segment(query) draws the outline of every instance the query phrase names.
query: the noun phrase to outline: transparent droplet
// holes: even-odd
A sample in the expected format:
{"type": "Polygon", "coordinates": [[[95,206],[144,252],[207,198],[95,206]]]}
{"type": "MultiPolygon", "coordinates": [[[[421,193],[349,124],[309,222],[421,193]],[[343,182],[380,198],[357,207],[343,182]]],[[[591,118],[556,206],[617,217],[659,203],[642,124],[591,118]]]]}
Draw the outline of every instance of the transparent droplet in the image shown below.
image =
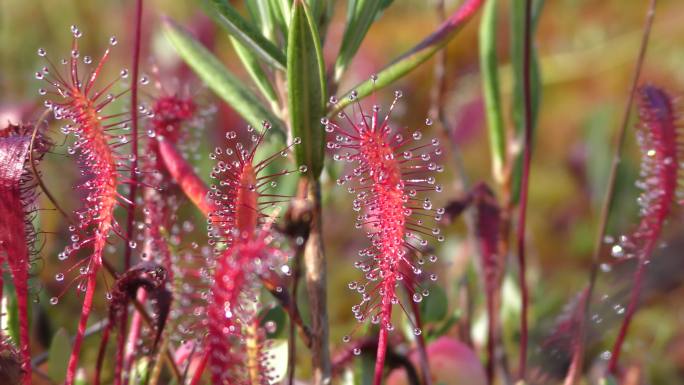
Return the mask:
{"type": "Polygon", "coordinates": [[[117,45],[118,41],[116,37],[114,36],[112,36],[111,38],[110,36],[109,43],[112,47],[113,46],[117,45]]]}
{"type": "Polygon", "coordinates": [[[55,280],[59,282],[63,281],[64,279],[64,275],[63,273],[59,273],[55,275],[55,280]]]}
{"type": "Polygon", "coordinates": [[[358,348],[354,348],[353,350],[353,354],[357,356],[361,354],[361,349],[357,347],[358,348]]]}
{"type": "Polygon", "coordinates": [[[421,335],[422,334],[422,330],[419,328],[414,328],[413,330],[413,334],[417,336],[421,335]]]}
{"type": "Polygon", "coordinates": [[[427,126],[431,126],[433,123],[432,119],[428,118],[426,118],[425,123],[427,126]]]}
{"type": "Polygon", "coordinates": [[[126,78],[128,77],[129,73],[129,71],[125,68],[120,71],[120,77],[125,79],[126,78]]]}
{"type": "Polygon", "coordinates": [[[350,342],[351,338],[349,335],[345,335],[344,337],[343,335],[342,341],[346,343],[350,342]]]}
{"type": "Polygon", "coordinates": [[[39,48],[37,51],[38,56],[42,57],[46,56],[46,50],[42,48],[39,48]]]}
{"type": "Polygon", "coordinates": [[[51,297],[49,301],[51,305],[55,305],[58,304],[59,300],[58,297],[51,297]]]}
{"type": "Polygon", "coordinates": [[[301,165],[300,167],[299,165],[298,171],[302,173],[306,173],[308,171],[308,167],[305,165],[301,165]]]}

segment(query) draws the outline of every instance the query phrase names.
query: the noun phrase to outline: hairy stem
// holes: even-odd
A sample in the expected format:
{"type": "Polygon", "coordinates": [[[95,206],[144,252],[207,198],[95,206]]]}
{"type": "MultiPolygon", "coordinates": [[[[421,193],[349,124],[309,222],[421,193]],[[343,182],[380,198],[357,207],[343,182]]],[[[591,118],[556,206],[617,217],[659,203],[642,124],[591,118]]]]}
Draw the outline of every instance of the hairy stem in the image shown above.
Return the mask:
{"type": "Polygon", "coordinates": [[[308,194],[313,206],[310,232],[304,250],[304,262],[306,270],[305,276],[311,313],[312,344],[311,349],[314,385],[324,385],[329,384],[331,377],[331,368],[329,348],[329,330],[326,298],[327,294],[326,263],[323,245],[322,232],[322,216],[320,182],[316,180],[310,180],[308,194]]]}

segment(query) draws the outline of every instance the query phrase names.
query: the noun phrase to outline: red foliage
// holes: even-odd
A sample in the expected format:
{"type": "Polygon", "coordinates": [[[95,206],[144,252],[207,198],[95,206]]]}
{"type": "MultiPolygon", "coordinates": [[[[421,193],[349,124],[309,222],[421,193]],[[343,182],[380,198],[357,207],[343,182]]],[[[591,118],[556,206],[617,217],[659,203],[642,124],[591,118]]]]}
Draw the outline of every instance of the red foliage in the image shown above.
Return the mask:
{"type": "MultiPolygon", "coordinates": [[[[422,248],[428,245],[427,238],[436,237],[442,241],[439,229],[428,227],[424,221],[443,215],[443,209],[435,210],[429,198],[419,198],[420,192],[441,191],[441,186],[435,184],[435,178],[428,175],[433,171],[442,169],[432,159],[441,153],[437,139],[425,144],[414,143],[421,140],[422,134],[416,130],[408,139],[400,133],[393,131],[389,124],[390,114],[401,94],[397,92],[388,114],[383,120],[379,117],[380,106],[373,106],[371,115],[366,115],[359,104],[360,114],[351,118],[345,113],[340,114],[348,123],[350,130],[343,129],[336,123],[324,120],[326,131],[335,133],[337,139],[329,143],[328,148],[339,150],[334,159],[354,164],[353,173],[338,179],[338,185],[354,180],[358,186],[348,188],[350,193],[357,193],[353,205],[354,211],[364,211],[358,218],[356,228],[366,226],[372,246],[360,251],[359,255],[365,259],[355,264],[365,275],[366,283],[351,282],[349,287],[362,295],[362,302],[351,309],[360,322],[370,318],[372,323],[380,323],[380,339],[376,364],[376,384],[382,373],[387,340],[387,332],[393,330],[391,319],[393,305],[401,303],[396,291],[396,287],[403,284],[413,302],[420,302],[427,293],[420,288],[419,279],[423,274],[422,248]]],[[[420,334],[420,329],[416,327],[416,334],[420,334]]]]}

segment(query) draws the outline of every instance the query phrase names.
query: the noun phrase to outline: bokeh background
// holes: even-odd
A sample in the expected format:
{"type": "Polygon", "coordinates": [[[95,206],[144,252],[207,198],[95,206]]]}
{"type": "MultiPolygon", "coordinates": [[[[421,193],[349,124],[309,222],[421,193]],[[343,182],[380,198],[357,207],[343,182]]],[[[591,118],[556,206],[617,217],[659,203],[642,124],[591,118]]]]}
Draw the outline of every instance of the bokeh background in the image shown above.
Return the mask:
{"type": "MultiPolygon", "coordinates": [[[[646,1],[604,0],[559,0],[546,2],[536,38],[542,74],[542,99],[532,165],[529,212],[530,286],[533,292],[531,319],[535,338],[549,332],[554,319],[587,282],[598,217],[613,148],[613,137],[620,124],[642,32],[646,1]]],[[[75,23],[84,33],[82,50],[95,56],[105,48],[110,35],[119,38],[107,70],[114,74],[131,63],[133,2],[101,0],[1,0],[0,5],[0,122],[34,119],[42,112],[34,72],[43,66],[35,51],[43,46],[54,59],[67,53],[71,42],[70,25],[75,23]]],[[[446,191],[434,199],[443,203],[463,193],[452,164],[453,155],[459,154],[469,182],[492,181],[478,61],[477,30],[479,15],[448,45],[445,72],[447,128],[439,122],[431,127],[431,135],[442,136],[449,149],[443,161],[448,171],[440,177],[446,191]]],[[[239,130],[246,125],[183,67],[159,29],[161,16],[170,16],[194,31],[225,63],[248,81],[223,31],[215,27],[193,1],[146,0],[142,70],[149,72],[154,65],[167,69],[160,78],[166,85],[187,84],[201,105],[216,112],[196,132],[203,144],[192,159],[205,178],[209,170],[207,140],[230,128],[239,130]]],[[[641,368],[646,384],[673,384],[684,379],[684,310],[682,306],[684,270],[676,261],[684,252],[674,244],[662,251],[665,270],[674,273],[669,285],[653,285],[646,306],[636,315],[624,358],[641,368]]],[[[354,327],[351,308],[358,298],[348,294],[347,282],[359,276],[351,264],[366,239],[353,228],[354,217],[350,214],[351,197],[328,180],[324,186],[326,247],[329,257],[329,300],[333,349],[341,348],[341,337],[354,327]]],[[[365,79],[434,30],[439,23],[434,1],[395,0],[371,29],[339,90],[344,91],[365,79]]],[[[78,302],[73,295],[64,297],[58,306],[50,307],[45,300],[60,291],[54,283],[54,274],[64,268],[55,258],[66,241],[65,225],[54,212],[46,211],[40,217],[42,230],[56,233],[43,236],[45,244],[35,270],[34,294],[37,301],[33,308],[37,353],[45,349],[57,328],[75,329],[78,302]]],[[[660,0],[641,79],[664,87],[677,96],[684,92],[684,4],[679,0],[660,0]]],[[[467,246],[465,226],[458,222],[446,230],[447,241],[438,247],[440,282],[449,297],[449,314],[459,314],[459,289],[468,272],[473,249],[467,246]]],[[[423,128],[431,106],[435,59],[430,60],[391,88],[403,90],[404,98],[394,115],[398,125],[423,128]]],[[[638,175],[638,155],[631,130],[620,170],[617,198],[608,233],[616,236],[628,231],[637,219],[635,179],[638,175]]],[[[69,181],[76,179],[72,161],[53,155],[43,166],[44,178],[65,208],[77,205],[69,181]]],[[[511,84],[507,1],[503,1],[499,45],[504,106],[510,106],[511,84]]],[[[512,281],[507,285],[504,308],[508,348],[514,357],[518,306],[512,281]]],[[[324,49],[330,61],[335,57],[343,31],[344,3],[340,2],[324,49]]],[[[617,323],[605,322],[591,349],[595,355],[610,347],[617,323]]],[[[602,281],[629,284],[629,274],[612,271],[599,274],[602,281]]],[[[475,313],[474,339],[478,345],[485,335],[480,311],[475,313]]],[[[670,232],[675,240],[684,228],[672,220],[670,232]]],[[[378,91],[378,98],[389,103],[392,89],[378,91]]],[[[449,1],[446,10],[453,10],[457,2],[449,1]]],[[[303,374],[308,362],[301,358],[303,374]]],[[[91,341],[87,348],[93,349],[98,345],[91,341]]],[[[118,264],[115,253],[108,258],[118,264]]],[[[195,215],[199,228],[204,223],[195,215]]]]}

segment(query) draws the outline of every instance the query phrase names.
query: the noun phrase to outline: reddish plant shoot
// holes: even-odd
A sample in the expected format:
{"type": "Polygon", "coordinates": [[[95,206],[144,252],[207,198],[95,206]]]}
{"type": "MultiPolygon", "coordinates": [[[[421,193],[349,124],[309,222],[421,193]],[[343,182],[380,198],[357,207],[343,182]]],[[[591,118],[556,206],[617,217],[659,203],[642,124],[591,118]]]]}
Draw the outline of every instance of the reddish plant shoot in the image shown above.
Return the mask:
{"type": "Polygon", "coordinates": [[[637,258],[637,264],[630,296],[625,315],[612,350],[608,367],[610,372],[617,373],[619,357],[632,318],[638,305],[644,273],[659,240],[664,225],[672,210],[676,197],[680,165],[682,155],[679,149],[680,135],[677,118],[670,96],[660,88],[650,85],[644,85],[638,89],[638,99],[640,122],[637,128],[637,141],[642,154],[640,176],[637,186],[643,191],[638,198],[641,219],[638,226],[631,234],[621,236],[619,242],[612,246],[613,257],[624,258],[637,258]]]}
{"type": "MultiPolygon", "coordinates": [[[[228,146],[224,148],[217,147],[210,156],[216,163],[210,177],[217,182],[211,186],[208,198],[216,210],[209,215],[209,243],[214,246],[215,268],[209,303],[207,307],[208,325],[208,357],[212,380],[216,384],[249,384],[254,385],[268,383],[271,369],[266,362],[264,332],[259,325],[259,291],[262,277],[287,261],[287,256],[278,248],[270,245],[272,237],[270,229],[273,218],[264,211],[282,202],[289,201],[290,197],[272,192],[277,186],[277,178],[297,171],[283,170],[266,176],[264,171],[271,163],[288,155],[289,148],[300,142],[296,138],[289,147],[259,161],[255,160],[256,151],[271,125],[265,123],[261,134],[256,133],[250,126],[247,133],[250,137],[251,147],[247,147],[237,139],[237,132],[227,132],[228,146]]],[[[305,167],[300,167],[297,172],[307,172],[305,167]]],[[[290,271],[283,265],[282,272],[290,271]]]]}
{"type": "MultiPolygon", "coordinates": [[[[125,200],[117,191],[119,184],[131,182],[126,179],[130,171],[127,167],[128,160],[116,150],[127,144],[131,137],[127,133],[129,118],[127,112],[105,116],[103,109],[128,90],[117,94],[109,93],[119,80],[128,76],[127,70],[122,70],[119,77],[99,90],[95,89],[96,81],[111,52],[107,48],[98,63],[94,65],[91,56],[83,56],[79,50],[78,41],[82,34],[76,26],[72,26],[73,42],[69,58],[61,60],[61,65],[66,66],[68,72],[64,77],[54,63],[47,58],[48,65],[36,73],[36,78],[45,81],[51,86],[51,90],[40,89],[39,94],[49,96],[45,105],[52,109],[57,120],[67,120],[71,122],[62,127],[62,132],[76,138],[67,151],[70,156],[76,154],[81,174],[85,177],[85,181],[76,190],[84,194],[83,208],[75,212],[75,225],[70,226],[71,243],[59,256],[59,260],[66,260],[87,248],[83,258],[73,264],[66,273],[77,270],[77,274],[69,283],[65,289],[75,283],[79,292],[85,292],[81,316],[67,371],[66,385],[72,384],[75,378],[81,344],[91,309],[97,281],[97,275],[102,265],[102,258],[109,236],[113,232],[124,238],[114,216],[114,208],[125,200]],[[80,61],[90,68],[83,72],[80,61]]],[[[56,281],[65,281],[65,273],[58,273],[56,281]]],[[[39,56],[46,56],[45,50],[38,49],[39,56]]],[[[117,39],[112,37],[109,45],[116,45],[117,39]]],[[[56,304],[59,297],[52,297],[50,303],[56,304]]]]}
{"type": "MultiPolygon", "coordinates": [[[[33,158],[29,157],[33,130],[31,125],[9,126],[0,130],[0,217],[4,219],[0,221],[0,276],[2,272],[2,265],[7,261],[13,281],[16,294],[19,320],[19,340],[24,384],[31,384],[31,366],[28,311],[28,282],[31,257],[37,253],[34,248],[35,232],[32,222],[35,210],[36,185],[29,161],[39,158],[47,151],[49,145],[39,133],[33,144],[33,158]]],[[[2,297],[2,281],[0,277],[0,297],[2,297]]]]}
{"type": "MultiPolygon", "coordinates": [[[[362,295],[361,303],[352,308],[355,318],[360,322],[370,319],[372,323],[380,326],[379,341],[374,382],[376,385],[381,382],[387,345],[387,334],[395,328],[392,322],[392,308],[398,304],[408,314],[397,292],[397,286],[405,286],[410,301],[419,302],[430,293],[420,287],[420,282],[423,277],[424,251],[430,238],[444,239],[437,227],[429,227],[429,223],[441,218],[445,209],[435,209],[430,198],[422,198],[423,193],[443,190],[431,174],[442,171],[442,167],[434,161],[441,153],[438,140],[423,143],[421,132],[415,131],[409,135],[395,130],[390,126],[390,115],[402,93],[397,91],[387,114],[383,119],[380,115],[380,107],[374,104],[369,116],[358,102],[359,113],[351,116],[342,111],[337,117],[346,121],[348,128],[327,119],[322,120],[325,130],[333,135],[334,139],[328,143],[328,148],[335,151],[334,159],[352,164],[353,172],[338,179],[338,185],[355,184],[348,188],[349,193],[356,194],[353,204],[354,211],[361,212],[356,221],[356,228],[366,228],[371,245],[358,253],[362,259],[354,264],[364,273],[365,282],[351,282],[348,287],[362,295]]],[[[420,334],[421,330],[414,322],[414,334],[420,334]]],[[[427,260],[434,262],[437,257],[430,255],[427,260]]],[[[338,103],[333,97],[330,103],[338,103]]],[[[434,273],[429,279],[436,280],[434,273]]],[[[345,336],[344,340],[349,341],[350,337],[345,336]]]]}

